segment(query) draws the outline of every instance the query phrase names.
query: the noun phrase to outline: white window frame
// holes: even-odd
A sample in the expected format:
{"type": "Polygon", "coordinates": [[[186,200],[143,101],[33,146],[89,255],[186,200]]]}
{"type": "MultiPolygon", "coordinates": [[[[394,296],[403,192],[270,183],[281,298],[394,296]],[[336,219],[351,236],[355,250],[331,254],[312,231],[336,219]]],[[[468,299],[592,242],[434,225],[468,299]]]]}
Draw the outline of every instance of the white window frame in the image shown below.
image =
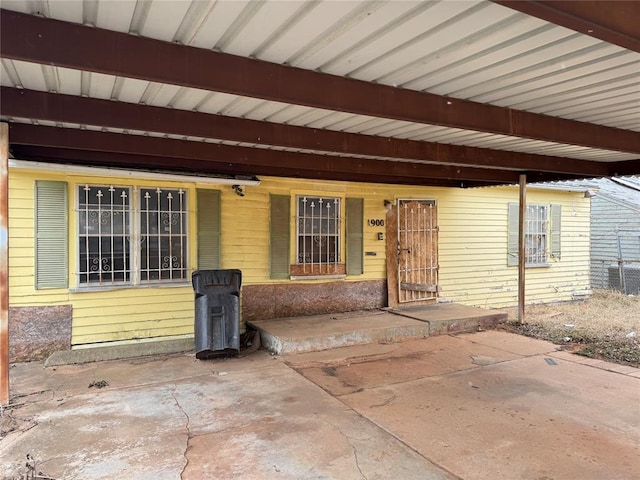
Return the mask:
{"type": "MultiPolygon", "coordinates": [[[[184,285],[189,283],[189,242],[190,238],[189,219],[189,197],[191,193],[186,187],[159,187],[155,185],[110,185],[100,182],[84,182],[75,184],[76,204],[76,224],[78,228],[76,235],[77,254],[76,283],[79,290],[92,290],[104,288],[120,288],[146,286],[161,286],[184,285]],[[129,193],[129,203],[128,207],[129,223],[128,228],[129,247],[127,254],[129,258],[129,279],[121,280],[103,281],[82,281],[83,276],[87,276],[87,272],[81,270],[81,244],[83,237],[80,226],[81,214],[82,192],[86,185],[95,188],[110,188],[127,189],[129,193]],[[143,209],[141,203],[143,190],[158,190],[163,191],[180,192],[184,195],[181,209],[177,211],[180,225],[184,225],[184,230],[176,234],[182,241],[180,250],[183,256],[183,261],[178,269],[182,272],[179,278],[169,278],[143,279],[143,270],[146,270],[148,276],[150,271],[158,270],[160,278],[163,270],[173,272],[173,264],[163,269],[162,260],[158,261],[159,269],[143,269],[142,244],[147,239],[143,239],[142,230],[142,221],[143,209]]],[[[157,236],[159,243],[162,236],[158,225],[158,232],[152,236],[157,236]]]]}

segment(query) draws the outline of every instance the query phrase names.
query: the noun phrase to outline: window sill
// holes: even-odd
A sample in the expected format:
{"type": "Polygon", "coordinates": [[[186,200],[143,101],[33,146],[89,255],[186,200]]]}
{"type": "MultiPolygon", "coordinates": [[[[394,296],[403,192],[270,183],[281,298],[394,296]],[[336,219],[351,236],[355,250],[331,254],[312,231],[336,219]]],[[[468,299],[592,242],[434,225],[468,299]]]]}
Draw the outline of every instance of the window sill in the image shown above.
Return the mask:
{"type": "Polygon", "coordinates": [[[290,276],[290,280],[294,281],[305,280],[314,280],[337,279],[345,279],[347,275],[340,274],[334,275],[329,274],[325,275],[294,275],[290,276]]]}
{"type": "Polygon", "coordinates": [[[553,265],[549,263],[542,263],[540,264],[527,264],[526,263],[525,268],[529,269],[530,268],[536,269],[534,268],[545,268],[550,267],[553,265]]]}
{"type": "Polygon", "coordinates": [[[136,289],[159,288],[178,288],[191,287],[191,282],[177,282],[175,283],[154,283],[134,284],[106,285],[94,285],[80,286],[68,289],[69,293],[80,293],[101,292],[105,292],[121,290],[136,289]]]}

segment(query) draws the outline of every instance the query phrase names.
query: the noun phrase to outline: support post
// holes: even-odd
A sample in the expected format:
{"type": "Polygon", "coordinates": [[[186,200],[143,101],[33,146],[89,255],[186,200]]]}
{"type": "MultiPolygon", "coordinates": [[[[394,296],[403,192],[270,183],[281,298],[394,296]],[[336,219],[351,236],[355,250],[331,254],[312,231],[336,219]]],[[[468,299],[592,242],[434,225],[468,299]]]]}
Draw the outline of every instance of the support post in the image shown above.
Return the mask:
{"type": "Polygon", "coordinates": [[[518,323],[525,323],[525,273],[526,261],[525,224],[527,207],[526,198],[526,175],[522,173],[519,177],[519,214],[518,237],[518,323]]]}
{"type": "Polygon", "coordinates": [[[8,324],[9,297],[8,234],[8,158],[9,152],[8,129],[8,123],[1,121],[0,126],[0,405],[5,406],[9,404],[9,331],[8,324]]]}

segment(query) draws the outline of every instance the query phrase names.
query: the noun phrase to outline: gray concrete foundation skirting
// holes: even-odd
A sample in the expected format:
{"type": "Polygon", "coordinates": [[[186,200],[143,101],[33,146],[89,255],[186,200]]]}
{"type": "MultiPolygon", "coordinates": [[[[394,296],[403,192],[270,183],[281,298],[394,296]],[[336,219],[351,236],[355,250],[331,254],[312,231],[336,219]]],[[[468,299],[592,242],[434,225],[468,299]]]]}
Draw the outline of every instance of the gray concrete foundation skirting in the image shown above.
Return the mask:
{"type": "Polygon", "coordinates": [[[194,351],[194,338],[188,338],[186,339],[165,340],[122,345],[104,346],[82,349],[62,351],[58,351],[49,356],[45,363],[45,367],[73,364],[78,364],[110,360],[114,360],[146,356],[188,352],[189,351],[194,351]]]}

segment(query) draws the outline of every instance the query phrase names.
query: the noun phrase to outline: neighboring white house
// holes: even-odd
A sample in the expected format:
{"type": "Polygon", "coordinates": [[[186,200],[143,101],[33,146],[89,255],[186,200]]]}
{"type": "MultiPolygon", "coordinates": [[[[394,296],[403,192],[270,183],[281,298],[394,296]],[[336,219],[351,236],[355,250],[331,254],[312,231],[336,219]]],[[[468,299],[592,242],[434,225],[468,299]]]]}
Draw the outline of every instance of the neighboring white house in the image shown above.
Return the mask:
{"type": "Polygon", "coordinates": [[[591,286],[595,289],[606,289],[610,288],[622,291],[628,294],[640,294],[640,176],[591,179],[587,181],[566,182],[570,185],[588,189],[591,194],[591,230],[590,234],[591,244],[590,250],[591,262],[591,286]]]}

